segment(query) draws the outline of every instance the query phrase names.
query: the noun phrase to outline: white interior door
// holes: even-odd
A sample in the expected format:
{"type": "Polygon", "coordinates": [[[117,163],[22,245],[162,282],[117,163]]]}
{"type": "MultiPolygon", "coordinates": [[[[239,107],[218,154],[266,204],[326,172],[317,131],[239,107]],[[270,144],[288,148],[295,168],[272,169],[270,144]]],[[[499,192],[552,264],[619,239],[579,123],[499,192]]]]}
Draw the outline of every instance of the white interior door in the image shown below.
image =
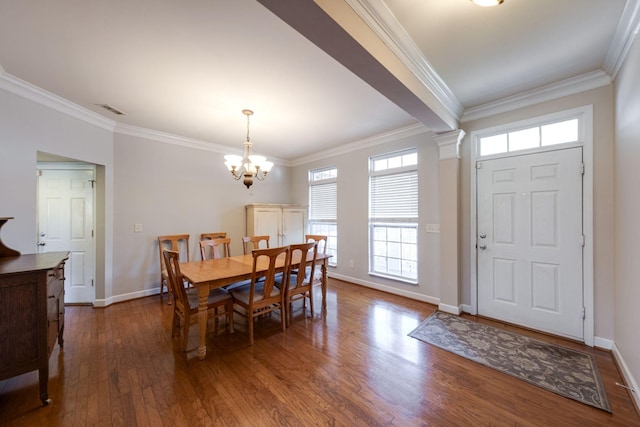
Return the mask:
{"type": "Polygon", "coordinates": [[[65,302],[74,303],[91,303],[94,299],[95,251],[93,234],[94,202],[94,192],[93,188],[94,170],[52,170],[40,169],[38,183],[38,239],[40,252],[69,251],[69,258],[65,266],[65,302]]]}
{"type": "Polygon", "coordinates": [[[584,312],[583,303],[582,256],[584,241],[582,226],[582,147],[477,162],[477,221],[478,311],[481,315],[580,340],[584,338],[584,312]]]}

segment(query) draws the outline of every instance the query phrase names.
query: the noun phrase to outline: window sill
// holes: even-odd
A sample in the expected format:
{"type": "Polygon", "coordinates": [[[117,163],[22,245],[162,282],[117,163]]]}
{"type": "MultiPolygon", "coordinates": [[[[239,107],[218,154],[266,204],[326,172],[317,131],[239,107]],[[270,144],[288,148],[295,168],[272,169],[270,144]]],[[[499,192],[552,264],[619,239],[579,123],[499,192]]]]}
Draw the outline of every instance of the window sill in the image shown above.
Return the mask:
{"type": "Polygon", "coordinates": [[[416,280],[404,278],[396,276],[386,275],[381,273],[373,272],[372,273],[371,271],[367,273],[371,276],[382,278],[399,282],[411,285],[416,286],[418,285],[418,281],[416,280]]]}

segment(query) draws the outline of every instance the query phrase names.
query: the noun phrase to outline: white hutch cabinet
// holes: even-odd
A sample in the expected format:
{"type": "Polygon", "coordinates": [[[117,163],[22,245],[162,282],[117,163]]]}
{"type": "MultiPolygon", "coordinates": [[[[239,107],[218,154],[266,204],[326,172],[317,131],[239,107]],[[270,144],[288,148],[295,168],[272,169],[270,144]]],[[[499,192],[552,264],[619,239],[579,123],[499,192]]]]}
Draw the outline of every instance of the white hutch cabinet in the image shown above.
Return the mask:
{"type": "Polygon", "coordinates": [[[306,232],[306,218],[307,212],[306,207],[297,205],[281,204],[250,204],[246,206],[247,227],[246,228],[247,236],[266,235],[270,235],[270,247],[285,246],[290,244],[303,243],[306,232]]]}

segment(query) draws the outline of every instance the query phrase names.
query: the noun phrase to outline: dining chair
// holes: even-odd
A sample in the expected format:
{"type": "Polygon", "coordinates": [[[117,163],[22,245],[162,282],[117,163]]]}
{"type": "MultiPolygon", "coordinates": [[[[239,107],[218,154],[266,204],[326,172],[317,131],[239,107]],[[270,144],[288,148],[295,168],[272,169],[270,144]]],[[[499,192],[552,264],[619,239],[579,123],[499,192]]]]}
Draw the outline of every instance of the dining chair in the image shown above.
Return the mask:
{"type": "Polygon", "coordinates": [[[317,241],[313,241],[307,243],[290,245],[291,256],[291,262],[284,276],[286,285],[281,282],[276,282],[276,286],[284,290],[285,296],[285,305],[287,322],[287,326],[291,325],[292,313],[292,306],[294,301],[303,299],[303,311],[306,312],[306,298],[308,298],[312,318],[314,314],[313,295],[313,286],[315,267],[318,249],[317,241]],[[297,271],[305,271],[305,274],[292,274],[292,270],[293,260],[301,259],[297,271]],[[309,259],[309,252],[313,253],[309,259]]]}
{"type": "Polygon", "coordinates": [[[230,238],[216,238],[214,239],[208,239],[200,241],[200,248],[201,256],[202,260],[211,259],[216,259],[228,257],[230,256],[230,238]]]}
{"type": "Polygon", "coordinates": [[[257,249],[252,251],[253,259],[251,280],[249,284],[235,288],[230,291],[233,296],[235,312],[247,318],[250,344],[254,344],[254,320],[257,316],[278,310],[280,311],[282,331],[286,329],[284,292],[275,286],[276,268],[278,257],[284,255],[285,259],[284,270],[288,270],[290,262],[290,250],[288,246],[264,249],[257,249]],[[268,260],[268,268],[266,273],[262,271],[264,264],[268,260]],[[238,305],[242,310],[235,309],[238,305]],[[258,280],[264,275],[264,280],[258,280]]]}
{"type": "MultiPolygon", "coordinates": [[[[183,278],[180,269],[180,264],[179,253],[175,251],[164,250],[163,255],[167,268],[168,286],[173,289],[174,299],[174,305],[172,323],[172,338],[176,335],[181,320],[182,322],[182,339],[181,350],[185,352],[188,339],[188,333],[190,325],[198,321],[198,295],[196,289],[191,289],[187,290],[183,285],[183,278]]],[[[230,293],[223,289],[214,289],[209,292],[207,309],[208,311],[208,317],[215,317],[217,322],[218,316],[225,315],[227,327],[229,333],[234,333],[233,320],[233,300],[230,293]],[[219,314],[217,308],[224,307],[225,311],[219,314]]]]}
{"type": "Polygon", "coordinates": [[[248,236],[242,238],[243,246],[243,251],[245,255],[249,254],[252,250],[257,249],[265,249],[260,247],[261,242],[265,242],[266,246],[265,248],[269,248],[269,240],[270,236],[266,235],[260,236],[248,236]]]}
{"type": "Polygon", "coordinates": [[[324,254],[326,254],[327,250],[328,240],[328,236],[324,235],[316,235],[309,234],[305,235],[305,242],[314,241],[318,243],[318,252],[324,254]]]}
{"type": "Polygon", "coordinates": [[[226,238],[228,233],[224,232],[213,232],[211,233],[201,233],[200,238],[200,240],[214,239],[221,238],[226,238]]]}
{"type": "Polygon", "coordinates": [[[189,234],[178,234],[176,235],[166,235],[158,236],[158,243],[160,259],[161,284],[160,295],[162,301],[164,287],[167,286],[168,302],[169,306],[172,302],[172,289],[168,286],[165,262],[163,255],[163,251],[166,249],[186,254],[186,258],[182,258],[183,263],[190,261],[189,246],[189,234]]]}

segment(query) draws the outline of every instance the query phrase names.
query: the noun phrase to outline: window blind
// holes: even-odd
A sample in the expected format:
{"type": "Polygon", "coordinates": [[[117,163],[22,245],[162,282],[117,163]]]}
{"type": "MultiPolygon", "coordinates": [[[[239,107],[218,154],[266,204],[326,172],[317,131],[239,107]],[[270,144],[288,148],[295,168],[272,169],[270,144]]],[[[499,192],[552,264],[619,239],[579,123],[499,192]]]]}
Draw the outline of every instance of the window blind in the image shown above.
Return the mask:
{"type": "Polygon", "coordinates": [[[336,220],[337,216],[337,184],[336,182],[310,185],[310,196],[309,219],[312,220],[336,220]]]}
{"type": "Polygon", "coordinates": [[[392,174],[370,176],[370,218],[373,220],[379,220],[392,221],[396,219],[417,219],[418,215],[418,175],[416,170],[392,174]]]}

